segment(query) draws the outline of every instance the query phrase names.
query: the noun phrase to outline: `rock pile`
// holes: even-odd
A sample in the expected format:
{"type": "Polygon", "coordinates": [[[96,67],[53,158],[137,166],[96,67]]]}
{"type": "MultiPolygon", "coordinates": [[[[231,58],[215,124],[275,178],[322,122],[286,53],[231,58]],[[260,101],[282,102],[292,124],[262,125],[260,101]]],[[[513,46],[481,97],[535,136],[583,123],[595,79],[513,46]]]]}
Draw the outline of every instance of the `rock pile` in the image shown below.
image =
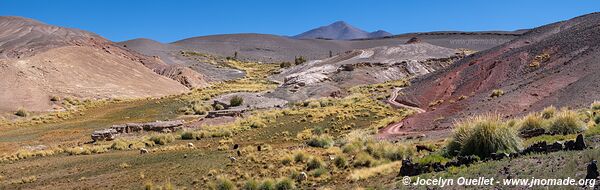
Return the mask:
{"type": "Polygon", "coordinates": [[[92,141],[105,140],[114,140],[119,134],[136,132],[149,131],[163,132],[167,133],[176,131],[182,128],[184,121],[182,120],[175,120],[173,121],[160,121],[144,123],[130,123],[118,125],[113,125],[111,128],[94,131],[91,135],[92,141]]]}

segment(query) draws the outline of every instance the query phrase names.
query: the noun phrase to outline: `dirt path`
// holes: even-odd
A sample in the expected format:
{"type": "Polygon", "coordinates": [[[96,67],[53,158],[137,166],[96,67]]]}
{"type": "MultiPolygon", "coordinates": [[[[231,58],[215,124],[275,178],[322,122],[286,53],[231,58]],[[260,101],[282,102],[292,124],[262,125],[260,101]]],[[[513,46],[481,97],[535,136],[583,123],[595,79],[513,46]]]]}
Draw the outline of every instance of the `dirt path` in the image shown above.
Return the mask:
{"type": "MultiPolygon", "coordinates": [[[[403,128],[403,121],[402,121],[391,124],[384,128],[379,130],[378,134],[376,136],[377,139],[382,140],[392,140],[400,136],[417,135],[421,135],[422,133],[413,132],[409,132],[404,129],[403,128]]],[[[396,101],[399,91],[403,89],[401,88],[398,88],[394,89],[390,97],[387,101],[390,104],[394,107],[398,108],[402,108],[409,109],[414,111],[418,114],[419,113],[423,113],[426,111],[425,110],[418,107],[409,106],[404,104],[402,104],[396,101]]]]}

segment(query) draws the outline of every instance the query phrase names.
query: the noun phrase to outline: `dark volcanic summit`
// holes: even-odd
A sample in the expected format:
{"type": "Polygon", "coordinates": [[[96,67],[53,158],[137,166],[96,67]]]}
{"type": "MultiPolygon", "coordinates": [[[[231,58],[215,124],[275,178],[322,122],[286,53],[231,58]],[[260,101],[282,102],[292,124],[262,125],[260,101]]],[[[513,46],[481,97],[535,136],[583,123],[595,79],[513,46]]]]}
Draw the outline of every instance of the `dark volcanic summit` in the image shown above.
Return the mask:
{"type": "Polygon", "coordinates": [[[294,38],[303,39],[314,39],[321,38],[325,39],[342,40],[360,39],[367,38],[375,38],[382,37],[391,36],[392,34],[382,30],[380,30],[370,33],[355,27],[343,21],[338,21],[329,25],[310,30],[301,34],[294,36],[294,38]]]}
{"type": "Polygon", "coordinates": [[[497,113],[509,118],[513,116],[523,115],[529,112],[538,111],[548,106],[569,107],[578,108],[587,106],[595,100],[600,100],[600,30],[600,13],[594,13],[555,23],[536,28],[509,42],[494,48],[480,52],[468,57],[447,68],[418,79],[408,88],[403,91],[405,95],[397,98],[397,102],[425,109],[425,113],[417,114],[408,118],[404,122],[403,131],[423,131],[443,129],[450,127],[453,121],[469,116],[487,113],[497,113]],[[493,90],[502,90],[504,94],[498,97],[491,97],[493,90]],[[431,103],[440,103],[435,105],[431,103]]]}

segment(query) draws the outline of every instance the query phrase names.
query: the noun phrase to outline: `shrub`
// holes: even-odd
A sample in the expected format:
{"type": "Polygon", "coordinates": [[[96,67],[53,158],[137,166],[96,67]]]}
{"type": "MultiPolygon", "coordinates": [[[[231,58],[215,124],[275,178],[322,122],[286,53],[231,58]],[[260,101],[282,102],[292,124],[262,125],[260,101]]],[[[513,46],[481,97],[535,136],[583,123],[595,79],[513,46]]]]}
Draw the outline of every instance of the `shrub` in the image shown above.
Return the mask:
{"type": "Polygon", "coordinates": [[[259,188],[259,183],[255,180],[253,179],[249,179],[251,180],[247,180],[242,188],[242,190],[258,190],[259,188]]]}
{"type": "Polygon", "coordinates": [[[295,186],[294,181],[288,178],[284,178],[280,180],[279,180],[275,186],[275,189],[278,190],[290,190],[295,189],[295,186]]]}
{"type": "Polygon", "coordinates": [[[325,164],[324,163],[320,158],[316,157],[312,158],[307,164],[307,170],[309,171],[315,169],[324,167],[325,164]]]}
{"type": "Polygon", "coordinates": [[[310,173],[311,176],[315,177],[319,177],[323,175],[328,173],[328,170],[325,168],[319,168],[317,169],[316,169],[311,172],[310,173]]]}
{"type": "Polygon", "coordinates": [[[287,156],[285,157],[281,160],[281,163],[284,165],[290,165],[292,162],[293,161],[291,157],[287,156]]]}
{"type": "Polygon", "coordinates": [[[244,100],[243,99],[242,97],[238,96],[233,96],[230,100],[230,106],[234,106],[233,107],[242,105],[244,100]]]}
{"type": "Polygon", "coordinates": [[[292,66],[292,63],[288,62],[281,62],[280,64],[280,68],[287,68],[292,66]]]}
{"type": "Polygon", "coordinates": [[[518,137],[517,133],[514,129],[509,127],[501,121],[500,117],[496,115],[497,116],[482,116],[470,118],[455,125],[452,138],[447,147],[448,154],[453,156],[458,154],[463,155],[475,155],[483,158],[489,156],[493,153],[501,152],[510,153],[518,152],[522,145],[522,140],[518,137]]]}
{"type": "Polygon", "coordinates": [[[197,135],[198,136],[195,132],[190,131],[186,131],[181,134],[181,139],[184,140],[191,140],[196,139],[197,135]]]}
{"type": "Polygon", "coordinates": [[[298,152],[294,155],[294,161],[298,163],[306,161],[308,158],[308,156],[303,152],[300,151],[298,152]]]}
{"type": "Polygon", "coordinates": [[[203,115],[207,113],[209,109],[205,106],[201,104],[194,104],[192,107],[192,111],[197,115],[203,115]]]}
{"type": "Polygon", "coordinates": [[[125,150],[129,149],[129,143],[121,139],[118,139],[114,141],[111,146],[111,149],[116,150],[125,150]]]}
{"type": "Polygon", "coordinates": [[[591,105],[591,109],[594,111],[600,110],[600,101],[594,101],[591,105]]]}
{"type": "Polygon", "coordinates": [[[218,178],[215,183],[213,189],[218,190],[231,190],[235,189],[235,185],[229,179],[223,178],[218,178]]]}
{"type": "Polygon", "coordinates": [[[50,99],[50,101],[56,102],[60,101],[60,97],[56,96],[52,96],[50,99]]]}
{"type": "Polygon", "coordinates": [[[300,57],[295,57],[295,60],[294,61],[295,65],[298,65],[303,63],[306,62],[306,61],[303,56],[298,56],[300,57]]]}
{"type": "Polygon", "coordinates": [[[504,96],[504,91],[500,89],[497,89],[493,90],[490,96],[491,97],[493,98],[502,96],[503,94],[504,96]]]}
{"type": "Polygon", "coordinates": [[[586,127],[585,123],[579,119],[579,117],[577,113],[573,111],[569,110],[561,110],[552,120],[549,128],[549,132],[552,134],[564,134],[562,135],[571,134],[575,134],[584,131],[586,127]]]}
{"type": "Polygon", "coordinates": [[[600,124],[600,115],[595,115],[597,116],[594,116],[593,121],[594,119],[595,124],[600,124]]]}
{"type": "Polygon", "coordinates": [[[548,106],[550,107],[546,107],[541,113],[542,118],[547,119],[551,119],[556,114],[557,110],[554,106],[548,106]]]}
{"type": "Polygon", "coordinates": [[[524,118],[520,121],[518,130],[521,135],[523,135],[527,133],[528,132],[536,130],[540,130],[540,129],[544,131],[546,126],[545,122],[540,115],[534,114],[529,114],[524,118]]]}
{"type": "Polygon", "coordinates": [[[354,159],[353,163],[354,167],[369,167],[374,166],[376,161],[375,160],[372,156],[367,153],[363,152],[359,152],[354,159]]]}
{"type": "Polygon", "coordinates": [[[387,142],[380,142],[376,143],[368,143],[366,146],[366,150],[369,154],[378,159],[382,159],[383,158],[388,159],[392,161],[400,160],[404,158],[406,158],[410,155],[412,155],[414,151],[407,147],[402,145],[394,144],[387,142]]]}
{"type": "Polygon", "coordinates": [[[275,189],[273,180],[269,179],[267,179],[263,181],[259,187],[259,190],[273,190],[275,189]]]}
{"type": "Polygon", "coordinates": [[[155,144],[164,145],[173,142],[175,139],[175,137],[171,134],[155,134],[157,135],[152,135],[149,140],[154,142],[155,144]]]}
{"type": "Polygon", "coordinates": [[[320,135],[318,136],[314,136],[310,139],[309,139],[307,143],[309,146],[316,147],[327,148],[333,146],[334,142],[331,136],[327,135],[320,135]]]}
{"type": "Polygon", "coordinates": [[[347,162],[346,158],[341,155],[337,156],[334,160],[334,163],[337,168],[346,168],[347,166],[347,162]]]}
{"type": "Polygon", "coordinates": [[[20,108],[20,110],[19,108],[15,114],[16,115],[21,117],[25,117],[29,116],[29,112],[22,108],[20,108]]]}
{"type": "Polygon", "coordinates": [[[224,105],[218,104],[214,106],[215,110],[221,110],[226,109],[222,106],[224,105]]]}

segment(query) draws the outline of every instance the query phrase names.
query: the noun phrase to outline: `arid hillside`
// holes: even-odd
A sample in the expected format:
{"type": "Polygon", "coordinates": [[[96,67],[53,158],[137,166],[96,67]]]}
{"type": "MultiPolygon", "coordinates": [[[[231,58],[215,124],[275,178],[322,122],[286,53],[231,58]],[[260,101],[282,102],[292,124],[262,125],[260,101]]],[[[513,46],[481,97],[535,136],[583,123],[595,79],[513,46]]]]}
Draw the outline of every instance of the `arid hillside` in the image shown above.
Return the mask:
{"type": "Polygon", "coordinates": [[[0,74],[3,80],[0,81],[0,111],[13,111],[21,108],[34,111],[46,111],[52,108],[54,104],[50,100],[52,96],[83,98],[132,98],[137,97],[160,96],[185,92],[187,88],[181,84],[200,85],[206,85],[201,76],[197,73],[175,72],[170,72],[174,70],[187,70],[183,68],[170,67],[159,60],[151,57],[147,57],[132,51],[124,49],[97,35],[84,31],[47,25],[33,20],[19,17],[0,17],[0,48],[0,74]]]}
{"type": "Polygon", "coordinates": [[[403,91],[404,96],[400,96],[395,100],[400,103],[425,109],[425,113],[416,114],[403,121],[403,131],[423,131],[445,129],[451,126],[453,121],[473,115],[479,115],[485,113],[497,113],[507,117],[518,116],[533,111],[538,111],[550,105],[562,107],[566,106],[577,108],[588,106],[592,101],[600,99],[600,94],[597,93],[600,86],[600,47],[600,14],[594,13],[547,25],[530,30],[522,36],[510,42],[486,51],[480,52],[467,57],[446,69],[424,76],[413,82],[411,86],[403,91]]]}
{"type": "Polygon", "coordinates": [[[478,51],[486,50],[509,41],[521,35],[523,31],[507,32],[445,32],[413,33],[381,38],[375,38],[355,40],[337,40],[315,39],[294,39],[280,36],[263,34],[230,34],[205,36],[190,38],[171,43],[185,49],[192,50],[208,54],[226,57],[233,57],[237,51],[238,59],[251,60],[265,62],[293,62],[295,57],[301,56],[308,60],[316,60],[328,58],[331,54],[336,55],[357,49],[365,49],[383,46],[395,46],[404,44],[412,38],[417,37],[424,42],[443,47],[454,49],[463,48],[478,51]]]}
{"type": "Polygon", "coordinates": [[[310,98],[329,97],[329,96],[336,97],[343,96],[349,88],[360,85],[381,83],[394,80],[398,80],[426,74],[447,66],[463,55],[458,50],[441,47],[425,43],[414,43],[395,46],[385,46],[359,50],[350,51],[337,56],[321,60],[314,60],[285,69],[280,73],[270,78],[283,84],[272,95],[291,101],[305,100],[310,98]]]}

